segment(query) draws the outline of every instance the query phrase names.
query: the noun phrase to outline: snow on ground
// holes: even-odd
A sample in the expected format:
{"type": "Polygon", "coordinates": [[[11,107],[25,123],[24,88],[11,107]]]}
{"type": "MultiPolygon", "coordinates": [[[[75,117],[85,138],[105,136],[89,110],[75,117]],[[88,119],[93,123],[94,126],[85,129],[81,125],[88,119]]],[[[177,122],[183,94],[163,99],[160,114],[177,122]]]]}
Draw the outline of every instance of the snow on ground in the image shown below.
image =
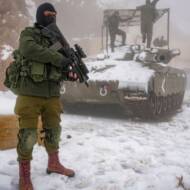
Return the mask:
{"type": "Polygon", "coordinates": [[[9,91],[7,92],[0,92],[0,115],[9,114],[14,114],[14,108],[16,97],[14,94],[9,91]]]}
{"type": "Polygon", "coordinates": [[[0,53],[0,60],[4,60],[3,61],[7,60],[12,53],[13,52],[13,48],[9,45],[5,45],[1,46],[2,51],[1,49],[0,53]]]}
{"type": "MultiPolygon", "coordinates": [[[[34,151],[32,165],[32,179],[35,190],[78,190],[82,189],[87,190],[173,190],[181,189],[176,187],[177,183],[176,177],[183,175],[186,187],[190,187],[189,181],[190,177],[190,117],[189,119],[190,107],[189,103],[190,101],[188,92],[182,111],[172,118],[165,121],[155,122],[148,122],[129,119],[117,119],[82,116],[64,114],[62,117],[62,139],[60,143],[60,153],[61,161],[67,166],[75,169],[77,175],[72,180],[56,174],[48,175],[45,173],[47,162],[47,156],[43,147],[35,146],[34,151]],[[67,138],[69,134],[73,138],[67,138]]],[[[18,167],[16,159],[16,151],[14,150],[0,151],[0,190],[16,190],[18,182],[18,167]]],[[[6,100],[7,104],[16,98],[11,99],[12,95],[8,95],[6,100]]],[[[2,99],[2,93],[0,99],[2,99]]]]}

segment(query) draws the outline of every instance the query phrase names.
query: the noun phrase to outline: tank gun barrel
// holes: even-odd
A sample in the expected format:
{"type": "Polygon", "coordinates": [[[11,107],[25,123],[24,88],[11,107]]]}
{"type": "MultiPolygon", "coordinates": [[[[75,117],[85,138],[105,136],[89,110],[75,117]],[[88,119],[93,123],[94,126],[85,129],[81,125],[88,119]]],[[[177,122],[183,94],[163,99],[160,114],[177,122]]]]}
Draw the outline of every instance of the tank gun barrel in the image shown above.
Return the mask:
{"type": "Polygon", "coordinates": [[[173,58],[180,55],[181,53],[179,49],[170,49],[172,50],[164,49],[154,49],[152,50],[146,50],[140,53],[137,57],[137,61],[138,61],[142,62],[146,64],[151,63],[161,63],[168,64],[171,60],[173,58]]]}
{"type": "Polygon", "coordinates": [[[181,52],[180,49],[174,49],[170,50],[171,54],[173,57],[178,56],[182,53],[181,52]]]}

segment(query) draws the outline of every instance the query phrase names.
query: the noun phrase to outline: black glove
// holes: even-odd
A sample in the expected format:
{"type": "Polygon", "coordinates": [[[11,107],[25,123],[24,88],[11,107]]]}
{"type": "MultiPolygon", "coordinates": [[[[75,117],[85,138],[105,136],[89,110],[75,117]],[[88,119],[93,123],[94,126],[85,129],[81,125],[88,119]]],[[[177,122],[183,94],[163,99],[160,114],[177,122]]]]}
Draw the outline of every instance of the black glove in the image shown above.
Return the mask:
{"type": "Polygon", "coordinates": [[[79,78],[76,72],[75,71],[74,66],[73,65],[69,65],[67,73],[67,79],[70,81],[77,81],[79,78]]]}
{"type": "Polygon", "coordinates": [[[70,66],[68,65],[72,65],[72,63],[73,63],[71,59],[67,58],[64,58],[61,63],[61,67],[64,69],[66,69],[70,66]]]}
{"type": "Polygon", "coordinates": [[[79,78],[76,72],[75,71],[74,67],[73,62],[72,60],[68,58],[64,58],[61,63],[62,67],[62,70],[65,74],[66,79],[65,77],[65,79],[69,81],[77,81],[79,78]]]}

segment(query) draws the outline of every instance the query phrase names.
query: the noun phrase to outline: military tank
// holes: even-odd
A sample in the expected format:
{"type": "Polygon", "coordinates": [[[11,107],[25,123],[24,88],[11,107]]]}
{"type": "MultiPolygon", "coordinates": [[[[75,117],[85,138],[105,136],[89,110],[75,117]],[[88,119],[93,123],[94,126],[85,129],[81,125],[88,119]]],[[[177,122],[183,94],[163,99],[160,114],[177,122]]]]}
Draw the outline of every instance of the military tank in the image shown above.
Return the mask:
{"type": "MultiPolygon", "coordinates": [[[[166,41],[167,47],[162,46],[147,49],[145,46],[137,43],[130,45],[116,47],[113,54],[109,48],[108,43],[109,35],[107,25],[107,21],[110,15],[112,15],[115,10],[104,10],[104,19],[102,29],[102,53],[93,58],[88,58],[85,62],[89,70],[89,85],[88,89],[84,84],[65,82],[62,86],[61,94],[62,94],[61,98],[66,108],[70,107],[76,108],[75,105],[87,105],[92,107],[96,105],[102,105],[104,111],[105,105],[114,105],[110,108],[115,110],[115,107],[119,105],[123,109],[125,113],[136,116],[154,118],[166,115],[179,109],[182,104],[186,86],[186,75],[184,71],[170,66],[169,65],[172,59],[180,54],[180,49],[170,49],[169,44],[169,27],[167,27],[167,37],[166,41]]],[[[121,10],[117,10],[123,19],[132,18],[127,23],[127,27],[134,26],[140,26],[140,12],[134,9],[127,10],[123,9],[121,10]]],[[[169,25],[169,9],[162,9],[157,11],[157,20],[159,20],[165,14],[169,25]]]]}
{"type": "Polygon", "coordinates": [[[137,45],[133,45],[129,46],[121,47],[116,48],[116,52],[107,57],[103,54],[99,55],[95,58],[87,60],[86,63],[89,70],[89,88],[79,83],[75,83],[65,82],[62,86],[61,94],[63,103],[67,105],[79,104],[98,105],[120,105],[125,111],[128,114],[141,117],[159,117],[178,110],[182,104],[185,91],[186,81],[186,75],[184,71],[179,69],[168,66],[170,60],[181,53],[178,49],[169,50],[165,49],[151,49],[147,50],[137,45]]]}

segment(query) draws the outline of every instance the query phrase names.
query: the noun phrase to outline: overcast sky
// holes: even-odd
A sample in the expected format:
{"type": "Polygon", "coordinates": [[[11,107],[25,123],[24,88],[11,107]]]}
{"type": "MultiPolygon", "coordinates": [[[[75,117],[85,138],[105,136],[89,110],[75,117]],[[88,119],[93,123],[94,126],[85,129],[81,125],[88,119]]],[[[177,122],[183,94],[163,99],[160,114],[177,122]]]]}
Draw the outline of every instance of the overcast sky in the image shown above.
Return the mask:
{"type": "MultiPolygon", "coordinates": [[[[189,12],[190,6],[190,0],[160,0],[157,5],[157,8],[170,8],[171,15],[170,20],[171,25],[170,36],[170,43],[172,48],[180,48],[183,53],[183,57],[190,59],[189,51],[190,47],[190,10],[189,12]]],[[[80,12],[76,13],[77,18],[73,13],[69,6],[73,7],[69,3],[67,7],[63,2],[68,2],[72,0],[63,0],[65,1],[58,0],[54,0],[54,4],[56,1],[62,3],[61,5],[65,8],[63,12],[61,7],[58,3],[57,7],[61,20],[63,28],[61,28],[66,36],[76,37],[80,37],[80,33],[84,34],[90,31],[90,32],[95,31],[99,34],[99,29],[100,31],[102,19],[101,10],[93,10],[97,7],[90,6],[90,2],[93,4],[95,0],[86,0],[85,2],[87,6],[83,7],[87,10],[83,10],[83,13],[80,12]],[[72,28],[78,28],[76,30],[72,28]]],[[[136,7],[145,3],[145,0],[96,0],[99,6],[103,9],[109,9],[107,8],[116,9],[135,9],[136,7]]],[[[73,0],[74,3],[80,3],[76,0],[73,0]]],[[[46,1],[44,0],[40,0],[41,2],[46,1]]],[[[25,0],[30,2],[32,0],[25,0]]],[[[38,2],[40,1],[35,1],[38,2]]]]}
{"type": "MultiPolygon", "coordinates": [[[[179,28],[181,30],[185,33],[185,34],[190,35],[190,10],[189,12],[190,5],[190,1],[188,0],[160,0],[157,5],[158,8],[170,8],[171,12],[171,22],[176,24],[179,28]]],[[[101,7],[106,8],[114,8],[112,7],[119,8],[133,8],[144,3],[146,1],[144,0],[97,0],[98,3],[101,7]]]]}

